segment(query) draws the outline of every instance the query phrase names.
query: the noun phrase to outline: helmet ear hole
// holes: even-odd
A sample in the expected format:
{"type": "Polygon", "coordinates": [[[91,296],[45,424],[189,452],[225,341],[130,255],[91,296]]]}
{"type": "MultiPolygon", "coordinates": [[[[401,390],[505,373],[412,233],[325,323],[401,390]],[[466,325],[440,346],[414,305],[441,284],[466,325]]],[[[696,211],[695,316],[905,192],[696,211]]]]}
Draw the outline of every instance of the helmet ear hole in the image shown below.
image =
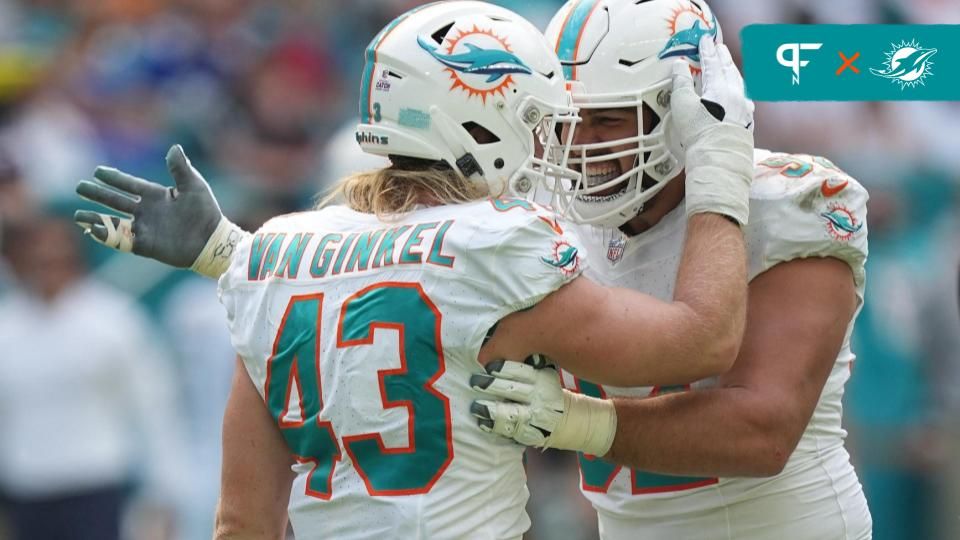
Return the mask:
{"type": "MultiPolygon", "coordinates": [[[[645,102],[642,107],[643,115],[645,119],[650,118],[649,125],[644,125],[643,130],[644,134],[649,134],[660,124],[661,120],[660,116],[648,105],[645,102]]],[[[647,124],[646,122],[643,123],[647,124]]]]}
{"type": "Polygon", "coordinates": [[[500,138],[488,129],[477,123],[472,121],[469,121],[462,124],[462,127],[470,134],[474,141],[481,145],[500,142],[500,138]]]}

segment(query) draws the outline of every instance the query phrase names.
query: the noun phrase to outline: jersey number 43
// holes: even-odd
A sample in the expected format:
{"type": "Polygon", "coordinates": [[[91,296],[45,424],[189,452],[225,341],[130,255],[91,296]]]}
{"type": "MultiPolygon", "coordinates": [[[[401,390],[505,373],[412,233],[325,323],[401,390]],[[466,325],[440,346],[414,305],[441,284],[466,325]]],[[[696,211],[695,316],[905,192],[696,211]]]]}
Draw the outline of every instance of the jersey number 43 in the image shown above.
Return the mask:
{"type": "Polygon", "coordinates": [[[366,287],[347,299],[340,310],[336,334],[336,349],[371,346],[378,331],[398,331],[400,367],[378,371],[379,388],[383,408],[405,408],[409,418],[408,441],[405,447],[387,448],[380,433],[362,433],[338,438],[330,421],[322,419],[323,399],[320,355],[322,334],[321,319],[324,294],[292,296],[285,311],[267,367],[265,400],[287,443],[301,463],[314,464],[307,480],[306,494],[323,499],[331,498],[333,473],[345,449],[370,495],[409,495],[427,493],[453,460],[450,401],[432,386],[445,371],[440,329],[441,313],[417,283],[385,282],[366,287]],[[289,409],[295,387],[301,414],[291,416],[289,409]]]}

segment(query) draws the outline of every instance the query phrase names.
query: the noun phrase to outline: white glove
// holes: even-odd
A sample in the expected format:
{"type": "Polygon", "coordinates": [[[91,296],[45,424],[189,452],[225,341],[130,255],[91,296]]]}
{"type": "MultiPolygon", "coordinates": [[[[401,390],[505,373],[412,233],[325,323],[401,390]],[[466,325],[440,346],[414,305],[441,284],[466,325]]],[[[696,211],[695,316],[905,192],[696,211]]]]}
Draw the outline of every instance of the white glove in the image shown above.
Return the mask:
{"type": "Polygon", "coordinates": [[[745,226],[749,212],[749,191],[753,176],[753,104],[745,95],[743,80],[725,44],[717,46],[709,36],[704,36],[700,43],[703,95],[697,95],[688,66],[685,62],[676,62],[673,67],[673,88],[671,96],[671,127],[683,148],[686,174],[686,208],[688,216],[706,212],[726,215],[745,226]]]}
{"type": "Polygon", "coordinates": [[[613,443],[617,424],[616,411],[612,401],[593,398],[565,390],[561,387],[559,375],[553,365],[539,369],[527,363],[497,361],[486,365],[487,374],[472,375],[470,382],[474,389],[497,400],[474,400],[470,410],[478,419],[478,425],[482,430],[506,437],[526,446],[572,450],[599,456],[606,455],[613,443]]]}

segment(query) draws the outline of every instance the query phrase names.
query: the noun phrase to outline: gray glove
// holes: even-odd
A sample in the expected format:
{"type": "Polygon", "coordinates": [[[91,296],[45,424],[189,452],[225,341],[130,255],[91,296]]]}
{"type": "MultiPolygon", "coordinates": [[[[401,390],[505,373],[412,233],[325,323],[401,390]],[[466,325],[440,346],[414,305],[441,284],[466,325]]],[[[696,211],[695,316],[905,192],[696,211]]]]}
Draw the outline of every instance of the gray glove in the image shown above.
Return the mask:
{"type": "Polygon", "coordinates": [[[180,146],[175,144],[166,155],[167,166],[176,187],[168,187],[130,175],[114,168],[98,167],[93,176],[103,184],[84,180],[77,185],[76,192],[82,197],[102,205],[123,216],[80,210],[75,213],[75,221],[93,239],[111,248],[147,257],[178,268],[191,268],[205,275],[217,277],[197,267],[205,250],[211,252],[205,258],[228,262],[233,249],[242,236],[242,231],[225,219],[208,184],[192,165],[180,146]],[[208,245],[214,236],[223,236],[213,249],[208,245]]]}

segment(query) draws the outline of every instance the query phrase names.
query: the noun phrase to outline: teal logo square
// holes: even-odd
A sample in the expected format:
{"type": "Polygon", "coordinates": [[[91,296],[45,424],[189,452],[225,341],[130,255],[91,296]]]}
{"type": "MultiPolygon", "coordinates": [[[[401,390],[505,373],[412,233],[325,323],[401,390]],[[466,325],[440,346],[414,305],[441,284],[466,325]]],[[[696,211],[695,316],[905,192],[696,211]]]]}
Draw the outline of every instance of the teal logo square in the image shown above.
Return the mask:
{"type": "Polygon", "coordinates": [[[741,34],[743,47],[744,73],[747,95],[757,101],[827,101],[960,100],[960,25],[751,25],[744,28],[741,34]]]}

